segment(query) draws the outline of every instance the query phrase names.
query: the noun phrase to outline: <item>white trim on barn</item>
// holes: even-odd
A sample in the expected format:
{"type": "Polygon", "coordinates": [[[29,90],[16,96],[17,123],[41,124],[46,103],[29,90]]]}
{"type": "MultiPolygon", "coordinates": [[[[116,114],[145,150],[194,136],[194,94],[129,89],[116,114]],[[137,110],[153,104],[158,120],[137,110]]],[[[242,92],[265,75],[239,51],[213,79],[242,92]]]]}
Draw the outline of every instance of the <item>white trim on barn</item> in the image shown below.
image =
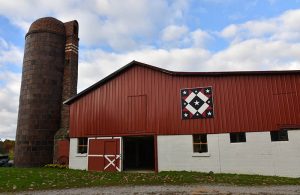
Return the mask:
{"type": "Polygon", "coordinates": [[[239,143],[230,143],[230,138],[229,133],[219,134],[207,134],[208,149],[208,153],[196,155],[193,152],[193,140],[192,135],[177,135],[157,136],[158,160],[158,171],[184,171],[192,171],[207,172],[212,171],[216,173],[232,173],[249,174],[272,175],[294,177],[300,177],[300,130],[288,130],[289,141],[271,142],[270,132],[250,132],[246,133],[247,141],[239,143]]]}

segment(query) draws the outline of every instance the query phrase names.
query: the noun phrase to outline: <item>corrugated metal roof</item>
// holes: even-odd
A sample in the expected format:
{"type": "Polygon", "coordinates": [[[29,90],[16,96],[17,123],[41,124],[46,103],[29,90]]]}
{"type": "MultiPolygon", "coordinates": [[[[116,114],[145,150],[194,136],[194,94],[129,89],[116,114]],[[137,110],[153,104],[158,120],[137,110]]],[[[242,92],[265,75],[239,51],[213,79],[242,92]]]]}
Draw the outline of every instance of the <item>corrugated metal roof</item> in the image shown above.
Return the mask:
{"type": "Polygon", "coordinates": [[[104,84],[118,75],[122,73],[128,69],[133,67],[134,66],[139,66],[147,68],[167,74],[177,76],[212,76],[216,77],[221,76],[242,75],[258,75],[279,74],[300,74],[300,70],[295,70],[273,71],[238,71],[216,72],[180,72],[172,71],[164,69],[147,64],[140,62],[133,60],[135,61],[133,61],[114,72],[101,80],[87,88],[76,95],[63,102],[65,104],[69,105],[76,100],[91,91],[100,86],[104,84]]]}

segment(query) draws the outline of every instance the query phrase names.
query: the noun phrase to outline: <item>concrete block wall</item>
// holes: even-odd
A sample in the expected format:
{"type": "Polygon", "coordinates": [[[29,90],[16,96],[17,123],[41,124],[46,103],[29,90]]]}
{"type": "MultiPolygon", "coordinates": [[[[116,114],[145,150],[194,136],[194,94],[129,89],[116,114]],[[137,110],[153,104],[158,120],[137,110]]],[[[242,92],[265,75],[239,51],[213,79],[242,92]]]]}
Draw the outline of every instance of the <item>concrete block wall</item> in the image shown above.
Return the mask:
{"type": "Polygon", "coordinates": [[[87,154],[81,154],[77,153],[78,138],[70,138],[70,145],[69,162],[69,168],[74,169],[87,170],[88,164],[88,159],[87,154]]]}
{"type": "Polygon", "coordinates": [[[288,130],[289,141],[275,142],[271,142],[270,132],[256,132],[246,133],[247,142],[241,143],[230,143],[229,133],[223,134],[208,134],[207,138],[208,144],[208,153],[202,154],[193,154],[192,135],[182,135],[158,136],[157,142],[158,146],[158,171],[167,171],[169,170],[180,171],[184,170],[189,171],[194,171],[207,172],[212,171],[216,173],[234,173],[249,174],[272,175],[294,177],[300,177],[300,130],[288,130]]]}

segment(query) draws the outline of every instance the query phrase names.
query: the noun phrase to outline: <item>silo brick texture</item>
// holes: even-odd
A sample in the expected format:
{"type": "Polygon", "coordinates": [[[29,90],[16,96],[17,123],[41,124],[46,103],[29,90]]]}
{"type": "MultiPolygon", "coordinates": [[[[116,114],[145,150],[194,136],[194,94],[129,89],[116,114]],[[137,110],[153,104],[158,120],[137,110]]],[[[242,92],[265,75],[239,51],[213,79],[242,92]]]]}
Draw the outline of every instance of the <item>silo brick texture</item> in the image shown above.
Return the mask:
{"type": "MultiPolygon", "coordinates": [[[[66,31],[65,24],[54,18],[48,17],[39,19],[32,24],[26,36],[25,48],[23,62],[21,90],[20,93],[18,119],[15,152],[15,165],[18,167],[28,167],[41,166],[47,164],[52,163],[53,157],[54,135],[60,129],[62,108],[63,94],[65,75],[66,56],[65,52],[67,36],[66,31]]],[[[76,87],[77,85],[77,71],[76,73],[76,87]]]]}
{"type": "MultiPolygon", "coordinates": [[[[78,24],[76,21],[72,21],[64,24],[65,25],[66,35],[65,59],[64,73],[63,82],[63,89],[62,100],[64,101],[77,94],[77,89],[78,67],[78,44],[79,40],[78,35],[78,24]]],[[[67,128],[68,130],[69,124],[69,106],[67,105],[62,105],[61,120],[61,128],[67,128]]]]}
{"type": "MultiPolygon", "coordinates": [[[[77,94],[77,89],[78,67],[78,44],[79,40],[78,35],[78,25],[77,21],[69,21],[71,22],[64,23],[66,34],[65,58],[64,70],[63,83],[62,102],[77,94]]],[[[62,144],[58,143],[61,141],[61,143],[66,142],[64,141],[69,141],[69,105],[61,104],[61,113],[60,128],[55,135],[54,144],[54,153],[53,162],[60,164],[67,164],[66,160],[69,156],[59,156],[64,153],[60,151],[65,149],[63,148],[59,148],[62,144]]]]}

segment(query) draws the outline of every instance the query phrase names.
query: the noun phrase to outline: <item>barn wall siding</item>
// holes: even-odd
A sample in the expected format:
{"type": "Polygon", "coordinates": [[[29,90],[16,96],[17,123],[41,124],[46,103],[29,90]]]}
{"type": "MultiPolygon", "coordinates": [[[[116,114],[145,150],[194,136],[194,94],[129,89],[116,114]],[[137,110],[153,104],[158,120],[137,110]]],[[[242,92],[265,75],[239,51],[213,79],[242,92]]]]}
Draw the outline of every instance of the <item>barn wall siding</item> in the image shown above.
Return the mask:
{"type": "Polygon", "coordinates": [[[87,170],[87,166],[88,162],[87,154],[78,154],[77,151],[78,139],[76,138],[70,138],[70,146],[69,163],[69,168],[74,169],[87,170]]]}
{"type": "Polygon", "coordinates": [[[272,175],[294,177],[300,177],[300,156],[299,152],[300,148],[300,130],[293,130],[288,131],[289,137],[289,142],[271,142],[270,136],[270,132],[252,132],[246,133],[247,139],[247,143],[230,143],[229,134],[209,134],[207,138],[208,140],[208,155],[197,156],[193,154],[192,141],[192,135],[183,135],[161,136],[157,136],[158,150],[158,171],[170,171],[168,170],[178,171],[184,170],[189,171],[196,171],[207,172],[212,171],[216,173],[230,173],[253,174],[272,175]]]}
{"type": "Polygon", "coordinates": [[[266,131],[279,129],[281,125],[300,125],[300,104],[299,100],[300,82],[300,74],[283,74],[237,75],[209,76],[173,76],[162,72],[139,66],[133,66],[117,76],[73,102],[70,106],[70,137],[97,136],[111,136],[149,134],[167,135],[176,134],[189,134],[205,132],[210,133],[222,133],[236,131],[266,131]],[[214,107],[214,119],[203,119],[181,120],[180,89],[185,88],[202,87],[211,85],[213,89],[214,107]],[[146,121],[132,122],[128,124],[130,120],[134,120],[129,116],[135,116],[130,113],[130,109],[138,109],[146,111],[146,121]],[[144,97],[145,103],[129,108],[129,97],[144,97]]]}

